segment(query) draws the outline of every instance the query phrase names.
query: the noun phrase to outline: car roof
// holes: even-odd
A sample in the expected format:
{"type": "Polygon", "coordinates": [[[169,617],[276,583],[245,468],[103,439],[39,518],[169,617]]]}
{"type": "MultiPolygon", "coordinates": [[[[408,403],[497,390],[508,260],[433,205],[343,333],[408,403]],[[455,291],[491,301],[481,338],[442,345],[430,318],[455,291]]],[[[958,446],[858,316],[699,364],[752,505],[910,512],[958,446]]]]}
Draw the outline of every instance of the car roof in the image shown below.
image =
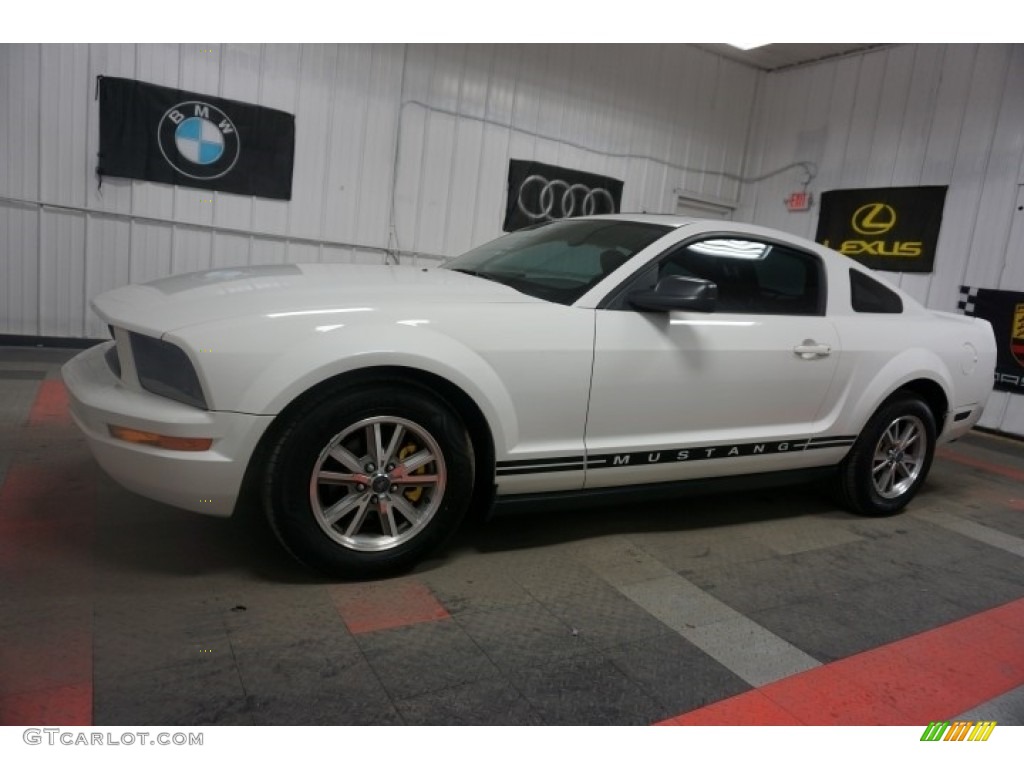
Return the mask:
{"type": "Polygon", "coordinates": [[[699,219],[671,214],[651,213],[619,213],[615,214],[608,214],[572,217],[575,221],[583,219],[623,221],[658,224],[675,228],[700,221],[699,219]]]}

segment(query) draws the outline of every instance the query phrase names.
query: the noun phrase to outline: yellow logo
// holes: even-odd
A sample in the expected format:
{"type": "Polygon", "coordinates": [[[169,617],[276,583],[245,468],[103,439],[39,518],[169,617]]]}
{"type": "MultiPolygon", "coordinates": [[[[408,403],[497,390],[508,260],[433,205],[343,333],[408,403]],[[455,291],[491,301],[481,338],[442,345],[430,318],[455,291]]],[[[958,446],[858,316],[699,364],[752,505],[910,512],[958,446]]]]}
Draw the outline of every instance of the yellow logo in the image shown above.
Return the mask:
{"type": "Polygon", "coordinates": [[[890,205],[879,203],[872,203],[860,207],[856,210],[851,218],[851,226],[858,233],[864,235],[880,235],[886,233],[895,226],[897,219],[896,211],[890,205]]]}

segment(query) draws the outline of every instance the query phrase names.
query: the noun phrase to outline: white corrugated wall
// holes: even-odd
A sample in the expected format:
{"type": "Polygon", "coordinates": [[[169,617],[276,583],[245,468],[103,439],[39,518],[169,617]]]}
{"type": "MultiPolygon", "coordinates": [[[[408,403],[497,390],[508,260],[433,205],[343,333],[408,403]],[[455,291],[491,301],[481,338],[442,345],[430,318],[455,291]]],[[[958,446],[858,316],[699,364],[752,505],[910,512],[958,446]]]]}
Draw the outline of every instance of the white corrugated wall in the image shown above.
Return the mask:
{"type": "Polygon", "coordinates": [[[0,334],[103,337],[103,324],[88,309],[88,299],[105,289],[169,274],[218,266],[307,261],[382,261],[389,250],[403,260],[448,257],[501,233],[509,158],[535,159],[624,179],[623,209],[673,212],[677,187],[702,196],[736,201],[740,185],[720,175],[681,171],[682,167],[739,174],[759,75],[753,70],[687,45],[534,45],[82,45],[0,45],[0,334]],[[275,107],[295,114],[297,135],[292,201],[276,201],[107,177],[99,190],[94,172],[98,142],[96,75],[120,76],[275,107]]]}
{"type": "MultiPolygon", "coordinates": [[[[1024,164],[1024,45],[903,45],[767,75],[686,45],[216,45],[77,45],[0,45],[0,333],[95,337],[104,335],[101,322],[88,311],[88,298],[111,287],[206,267],[294,261],[382,261],[389,250],[404,261],[452,255],[500,233],[509,158],[534,159],[624,179],[623,209],[672,212],[678,192],[704,199],[741,202],[736,217],[812,236],[817,214],[787,214],[782,200],[802,178],[795,170],[755,184],[739,184],[734,176],[756,177],[802,159],[820,166],[811,191],[863,186],[950,185],[935,274],[893,276],[901,286],[934,308],[955,310],[959,284],[1024,291],[1024,164]],[[283,202],[110,178],[98,190],[94,173],[99,128],[94,78],[100,74],[126,77],[280,108],[296,114],[297,138],[292,201],[283,202]]],[[[984,416],[984,425],[1024,435],[1024,398],[997,392],[984,416]]]]}
{"type": "MultiPolygon", "coordinates": [[[[956,312],[960,285],[1024,291],[1024,45],[927,44],[897,46],[769,75],[758,90],[754,132],[745,170],[750,177],[795,159],[817,162],[820,172],[809,188],[815,193],[844,188],[932,185],[949,185],[933,274],[881,273],[930,307],[956,312]]],[[[737,217],[813,238],[817,222],[817,207],[806,213],[787,213],[783,199],[796,188],[791,179],[780,177],[745,186],[737,217]]],[[[996,391],[980,423],[984,426],[1024,436],[1024,397],[996,391]]]]}

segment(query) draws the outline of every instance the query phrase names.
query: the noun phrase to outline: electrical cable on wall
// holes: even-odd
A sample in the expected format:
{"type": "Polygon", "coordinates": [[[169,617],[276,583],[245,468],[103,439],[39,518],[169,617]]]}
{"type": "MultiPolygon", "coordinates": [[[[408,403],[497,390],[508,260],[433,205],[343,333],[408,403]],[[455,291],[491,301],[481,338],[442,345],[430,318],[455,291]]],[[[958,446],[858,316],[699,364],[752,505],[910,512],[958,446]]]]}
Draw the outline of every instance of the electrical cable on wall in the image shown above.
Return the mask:
{"type": "MultiPolygon", "coordinates": [[[[646,161],[665,166],[683,173],[698,173],[716,176],[743,184],[755,183],[766,180],[796,168],[801,168],[806,175],[801,183],[805,192],[818,173],[817,165],[812,161],[795,161],[774,170],[754,176],[746,176],[725,171],[684,166],[645,154],[609,152],[597,149],[563,138],[517,127],[512,124],[488,118],[460,113],[454,110],[433,106],[421,101],[411,99],[402,102],[399,114],[394,161],[386,263],[392,258],[397,265],[400,250],[395,217],[398,168],[401,151],[402,121],[407,106],[418,106],[428,111],[503,128],[527,136],[553,142],[584,151],[602,155],[611,158],[646,161]]],[[[673,191],[677,193],[682,189],[677,188],[673,191]]]]}

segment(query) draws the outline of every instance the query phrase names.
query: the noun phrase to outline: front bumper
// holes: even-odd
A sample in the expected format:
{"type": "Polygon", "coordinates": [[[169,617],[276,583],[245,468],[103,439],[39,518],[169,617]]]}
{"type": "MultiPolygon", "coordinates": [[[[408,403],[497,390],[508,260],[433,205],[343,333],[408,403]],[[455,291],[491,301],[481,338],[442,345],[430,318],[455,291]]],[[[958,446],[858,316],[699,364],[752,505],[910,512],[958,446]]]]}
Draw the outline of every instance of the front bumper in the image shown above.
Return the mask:
{"type": "Polygon", "coordinates": [[[90,450],[103,469],[121,485],[143,496],[188,510],[223,517],[231,516],[241,488],[244,473],[257,444],[273,417],[227,412],[206,411],[126,386],[111,370],[103,355],[114,342],[107,342],[82,352],[63,366],[62,375],[69,393],[71,414],[86,438],[90,450]],[[127,442],[109,436],[109,425],[114,425],[176,437],[213,438],[211,449],[204,451],[175,451],[127,442]]]}

